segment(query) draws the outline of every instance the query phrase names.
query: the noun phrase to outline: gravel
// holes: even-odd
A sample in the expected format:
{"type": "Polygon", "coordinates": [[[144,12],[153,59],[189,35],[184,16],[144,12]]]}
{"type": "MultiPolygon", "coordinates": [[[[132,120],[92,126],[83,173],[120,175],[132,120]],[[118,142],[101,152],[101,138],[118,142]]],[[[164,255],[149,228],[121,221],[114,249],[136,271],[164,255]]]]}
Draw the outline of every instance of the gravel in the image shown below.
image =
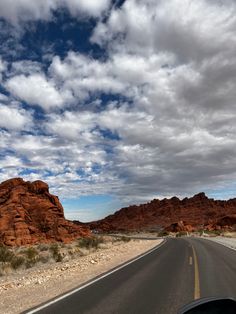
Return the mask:
{"type": "Polygon", "coordinates": [[[211,237],[207,238],[207,239],[221,244],[232,249],[235,249],[236,251],[236,238],[229,238],[223,237],[217,236],[219,237],[211,237]]]}
{"type": "Polygon", "coordinates": [[[88,252],[88,254],[66,262],[56,263],[42,267],[37,267],[20,274],[14,274],[0,278],[0,314],[16,314],[38,305],[70,290],[113,268],[158,245],[162,240],[158,240],[131,240],[126,243],[120,241],[115,243],[111,243],[104,246],[95,251],[88,252]]]}

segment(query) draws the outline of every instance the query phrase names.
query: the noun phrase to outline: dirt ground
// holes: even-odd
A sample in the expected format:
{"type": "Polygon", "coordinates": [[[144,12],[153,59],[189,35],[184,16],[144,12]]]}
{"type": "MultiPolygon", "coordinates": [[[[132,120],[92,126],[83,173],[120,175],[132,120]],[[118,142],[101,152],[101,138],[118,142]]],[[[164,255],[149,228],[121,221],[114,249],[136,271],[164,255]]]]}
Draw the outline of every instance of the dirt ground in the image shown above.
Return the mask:
{"type": "Polygon", "coordinates": [[[158,245],[163,240],[131,240],[128,242],[116,241],[118,242],[108,242],[102,245],[96,250],[87,251],[84,255],[65,262],[55,263],[48,265],[42,265],[31,269],[1,277],[0,282],[0,313],[5,314],[12,314],[19,313],[40,304],[72,289],[113,268],[158,245]]]}

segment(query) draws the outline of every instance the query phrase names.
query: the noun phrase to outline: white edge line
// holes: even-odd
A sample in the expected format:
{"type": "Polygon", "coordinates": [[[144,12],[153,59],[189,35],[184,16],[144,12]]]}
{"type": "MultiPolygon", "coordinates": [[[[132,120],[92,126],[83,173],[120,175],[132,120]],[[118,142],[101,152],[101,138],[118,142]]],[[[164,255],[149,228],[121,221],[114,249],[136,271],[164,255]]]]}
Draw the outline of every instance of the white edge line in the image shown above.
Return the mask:
{"type": "Polygon", "coordinates": [[[87,283],[67,293],[66,293],[59,297],[43,305],[31,310],[24,312],[27,314],[32,314],[37,312],[61,300],[85,288],[104,278],[117,271],[142,258],[147,255],[159,248],[167,242],[164,238],[163,241],[152,249],[145,253],[131,260],[126,263],[121,265],[114,269],[87,283]]]}

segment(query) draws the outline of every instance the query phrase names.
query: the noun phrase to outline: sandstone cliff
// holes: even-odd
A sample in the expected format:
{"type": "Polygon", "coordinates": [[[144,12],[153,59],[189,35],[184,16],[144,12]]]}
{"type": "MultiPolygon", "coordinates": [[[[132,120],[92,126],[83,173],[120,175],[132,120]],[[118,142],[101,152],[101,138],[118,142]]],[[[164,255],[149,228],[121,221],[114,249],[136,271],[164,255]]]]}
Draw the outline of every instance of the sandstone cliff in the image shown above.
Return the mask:
{"type": "Polygon", "coordinates": [[[81,236],[86,236],[90,234],[88,228],[76,225],[65,219],[62,205],[59,201],[58,197],[49,193],[49,189],[47,184],[41,181],[27,182],[20,178],[14,178],[6,181],[0,184],[0,243],[13,246],[14,245],[26,245],[41,242],[51,242],[56,241],[69,242],[74,239],[81,236]]]}
{"type": "Polygon", "coordinates": [[[185,198],[181,200],[176,197],[161,200],[155,199],[148,203],[137,206],[135,205],[124,208],[116,212],[116,213],[96,222],[89,223],[90,228],[95,230],[108,232],[117,231],[122,231],[159,230],[164,229],[168,231],[191,231],[204,229],[211,230],[226,230],[235,229],[236,225],[236,199],[225,201],[210,199],[203,193],[200,193],[190,198],[185,198]]]}

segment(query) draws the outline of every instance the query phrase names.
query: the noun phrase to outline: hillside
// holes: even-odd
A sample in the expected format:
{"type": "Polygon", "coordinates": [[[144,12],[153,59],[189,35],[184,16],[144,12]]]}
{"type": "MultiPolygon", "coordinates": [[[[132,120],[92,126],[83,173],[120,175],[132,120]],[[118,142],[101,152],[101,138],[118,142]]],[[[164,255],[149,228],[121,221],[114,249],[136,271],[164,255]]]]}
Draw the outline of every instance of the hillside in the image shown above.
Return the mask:
{"type": "Polygon", "coordinates": [[[91,229],[104,232],[121,231],[159,230],[164,229],[168,231],[191,231],[203,229],[211,230],[228,229],[226,230],[233,229],[236,224],[236,199],[233,199],[226,201],[210,199],[204,193],[200,193],[190,198],[185,198],[181,200],[176,197],[161,200],[155,199],[148,203],[139,205],[139,206],[134,205],[121,209],[114,214],[107,217],[101,220],[93,222],[88,224],[91,229]]]}

